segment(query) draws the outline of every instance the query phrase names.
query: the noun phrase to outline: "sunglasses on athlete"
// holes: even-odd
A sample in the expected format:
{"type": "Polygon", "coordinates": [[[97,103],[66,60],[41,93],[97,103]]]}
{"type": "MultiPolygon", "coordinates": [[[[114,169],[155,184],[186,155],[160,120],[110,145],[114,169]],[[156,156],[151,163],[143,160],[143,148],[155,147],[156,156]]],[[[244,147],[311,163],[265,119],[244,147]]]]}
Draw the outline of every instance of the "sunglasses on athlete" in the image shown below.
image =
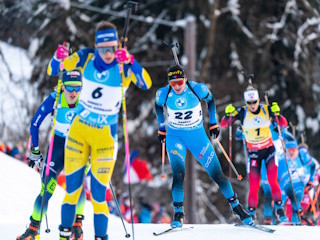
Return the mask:
{"type": "Polygon", "coordinates": [[[247,105],[253,105],[257,103],[257,100],[255,101],[246,102],[247,105]]]}
{"type": "Polygon", "coordinates": [[[95,48],[97,49],[99,53],[104,54],[108,52],[109,51],[110,53],[114,53],[118,48],[117,46],[112,46],[108,47],[99,47],[95,48]]]}
{"type": "Polygon", "coordinates": [[[66,91],[71,92],[76,91],[74,92],[79,92],[81,90],[81,86],[72,86],[66,85],[64,86],[66,91]]]}
{"type": "Polygon", "coordinates": [[[257,103],[259,101],[255,100],[257,101],[247,102],[246,103],[246,104],[251,105],[253,105],[257,103]]]}
{"type": "Polygon", "coordinates": [[[169,85],[172,87],[176,86],[174,85],[179,85],[180,86],[184,84],[184,79],[180,80],[174,81],[169,81],[169,85]]]}

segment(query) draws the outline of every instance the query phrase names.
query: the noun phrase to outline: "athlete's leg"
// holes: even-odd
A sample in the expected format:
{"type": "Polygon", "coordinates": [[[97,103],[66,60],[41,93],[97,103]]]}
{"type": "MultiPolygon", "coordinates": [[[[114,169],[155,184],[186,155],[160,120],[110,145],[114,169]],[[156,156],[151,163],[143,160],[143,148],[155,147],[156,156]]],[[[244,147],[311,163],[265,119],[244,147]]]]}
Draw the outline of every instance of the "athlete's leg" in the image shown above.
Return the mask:
{"type": "Polygon", "coordinates": [[[106,194],[107,186],[111,178],[115,163],[117,155],[118,148],[117,129],[117,124],[109,126],[106,126],[102,128],[95,128],[91,129],[90,135],[88,138],[88,142],[91,147],[91,174],[92,172],[91,181],[91,200],[93,205],[94,211],[94,226],[96,238],[97,237],[103,238],[107,236],[107,232],[109,211],[108,206],[106,200],[106,194]]]}
{"type": "Polygon", "coordinates": [[[42,174],[42,187],[40,193],[36,199],[34,204],[32,216],[30,218],[30,224],[28,228],[23,235],[17,237],[17,239],[35,239],[38,235],[38,230],[41,221],[45,215],[47,211],[48,202],[52,195],[55,189],[57,181],[56,182],[57,177],[63,168],[64,158],[64,145],[65,139],[57,136],[55,136],[54,141],[52,157],[50,166],[50,170],[46,187],[46,191],[43,208],[42,217],[41,216],[41,206],[44,192],[45,178],[45,171],[47,159],[47,156],[44,163],[42,174]]]}
{"type": "Polygon", "coordinates": [[[193,155],[200,163],[204,168],[208,174],[210,178],[216,182],[224,196],[228,199],[235,195],[231,185],[229,181],[223,173],[220,163],[214,150],[212,145],[203,128],[193,131],[192,136],[193,142],[189,141],[187,146],[190,151],[193,155]]]}
{"type": "Polygon", "coordinates": [[[258,204],[258,193],[260,185],[260,176],[261,160],[259,156],[259,151],[257,150],[249,150],[250,165],[249,172],[249,182],[250,186],[248,198],[248,204],[249,214],[251,214],[250,211],[254,211],[256,208],[258,204]]]}
{"type": "Polygon", "coordinates": [[[184,215],[183,208],[183,204],[184,192],[183,185],[185,174],[185,167],[186,147],[184,143],[185,133],[184,135],[182,130],[178,132],[168,131],[166,141],[166,147],[170,162],[173,176],[172,190],[172,194],[174,211],[173,221],[171,223],[171,227],[181,227],[183,223],[184,215]]]}
{"type": "Polygon", "coordinates": [[[174,134],[170,134],[170,132],[168,132],[166,140],[166,149],[168,154],[171,167],[173,176],[172,191],[173,202],[183,202],[184,194],[183,184],[185,175],[185,163],[186,151],[186,147],[181,139],[182,138],[183,140],[183,135],[178,136],[174,134]]]}
{"type": "Polygon", "coordinates": [[[268,154],[267,152],[265,159],[267,172],[268,181],[270,185],[272,197],[275,202],[276,203],[281,202],[281,191],[278,179],[278,165],[275,159],[275,154],[274,147],[270,147],[268,150],[268,154]]]}
{"type": "Polygon", "coordinates": [[[76,210],[76,205],[83,189],[83,180],[85,167],[88,160],[89,151],[89,147],[85,139],[86,139],[88,132],[89,127],[84,124],[79,122],[79,117],[77,116],[73,121],[70,127],[68,135],[66,140],[65,153],[65,163],[66,185],[66,194],[62,205],[61,212],[62,220],[61,225],[61,229],[66,228],[70,230],[74,222],[76,210]]]}
{"type": "MultiPolygon", "coordinates": [[[[42,218],[43,220],[43,215],[44,217],[47,211],[48,203],[48,202],[52,195],[55,189],[57,182],[57,178],[62,170],[64,166],[64,149],[65,139],[61,137],[57,136],[54,137],[54,142],[51,161],[50,165],[50,169],[47,183],[43,209],[42,218]]],[[[40,194],[38,196],[35,201],[32,215],[32,219],[38,221],[40,221],[41,210],[42,198],[44,193],[45,177],[45,173],[47,165],[47,158],[46,156],[45,163],[43,166],[42,177],[42,186],[40,194]]]]}
{"type": "Polygon", "coordinates": [[[230,205],[233,210],[240,218],[245,224],[251,224],[252,220],[250,216],[244,211],[235,194],[229,181],[225,176],[222,171],[220,163],[217,157],[212,145],[203,128],[195,130],[191,133],[187,139],[187,146],[193,155],[201,164],[204,167],[211,179],[215,181],[218,185],[220,189],[223,194],[228,200],[230,205]]]}
{"type": "Polygon", "coordinates": [[[264,208],[264,224],[268,224],[269,225],[271,224],[273,208],[272,205],[272,201],[271,190],[267,177],[267,172],[266,167],[264,159],[261,164],[261,183],[264,194],[265,199],[264,208]]]}

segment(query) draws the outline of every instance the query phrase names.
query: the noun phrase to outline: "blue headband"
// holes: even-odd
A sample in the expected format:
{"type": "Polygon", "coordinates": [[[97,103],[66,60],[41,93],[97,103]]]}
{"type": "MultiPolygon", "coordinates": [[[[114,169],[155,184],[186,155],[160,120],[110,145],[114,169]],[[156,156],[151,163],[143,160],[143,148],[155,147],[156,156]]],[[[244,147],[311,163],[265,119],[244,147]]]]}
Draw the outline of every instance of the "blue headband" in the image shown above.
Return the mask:
{"type": "Polygon", "coordinates": [[[290,141],[286,142],[286,148],[297,148],[298,146],[298,144],[296,140],[292,140],[294,141],[290,141]]]}
{"type": "Polygon", "coordinates": [[[96,38],[95,42],[96,44],[102,42],[117,41],[118,39],[118,37],[116,29],[112,28],[110,28],[106,29],[100,30],[96,32],[96,38]]]}

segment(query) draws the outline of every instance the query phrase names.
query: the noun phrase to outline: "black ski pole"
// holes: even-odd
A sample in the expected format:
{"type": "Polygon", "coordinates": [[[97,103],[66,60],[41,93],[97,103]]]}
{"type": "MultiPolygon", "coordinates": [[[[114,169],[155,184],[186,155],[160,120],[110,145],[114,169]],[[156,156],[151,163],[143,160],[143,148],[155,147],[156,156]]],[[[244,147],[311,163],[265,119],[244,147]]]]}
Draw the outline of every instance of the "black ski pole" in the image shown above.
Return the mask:
{"type": "Polygon", "coordinates": [[[128,233],[124,223],[123,216],[120,209],[117,197],[116,196],[112,186],[111,179],[109,183],[109,184],[112,194],[114,201],[115,201],[117,210],[122,222],[125,232],[126,233],[125,237],[128,238],[130,237],[130,234],[128,233]]]}
{"type": "Polygon", "coordinates": [[[176,50],[177,47],[177,49],[179,48],[179,44],[177,43],[171,43],[170,45],[167,43],[163,41],[163,43],[167,45],[168,47],[169,45],[171,49],[175,60],[175,63],[178,65],[180,65],[176,50]]]}
{"type": "MultiPolygon", "coordinates": [[[[123,123],[124,133],[125,147],[126,157],[128,176],[128,186],[130,202],[131,221],[132,227],[132,239],[134,240],[134,227],[133,210],[132,197],[131,188],[130,173],[129,146],[129,142],[127,128],[127,127],[126,104],[124,86],[123,87],[124,76],[123,65],[122,63],[121,73],[122,81],[121,85],[122,93],[122,107],[123,123]]],[[[133,12],[137,11],[138,5],[138,3],[134,1],[127,1],[127,15],[125,21],[123,33],[121,40],[121,48],[124,48],[127,41],[127,34],[129,27],[131,13],[133,10],[133,12]]]]}

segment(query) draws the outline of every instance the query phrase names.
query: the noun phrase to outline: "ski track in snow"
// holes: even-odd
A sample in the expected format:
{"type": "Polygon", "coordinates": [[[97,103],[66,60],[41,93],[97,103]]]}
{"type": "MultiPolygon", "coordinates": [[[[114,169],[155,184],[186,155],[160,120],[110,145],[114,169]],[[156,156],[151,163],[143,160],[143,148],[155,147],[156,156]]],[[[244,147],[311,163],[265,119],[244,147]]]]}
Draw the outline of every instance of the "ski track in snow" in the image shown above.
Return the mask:
{"type": "MultiPolygon", "coordinates": [[[[33,205],[34,201],[40,190],[40,178],[38,173],[25,164],[6,155],[0,152],[0,160],[1,164],[0,173],[1,190],[0,203],[0,240],[12,240],[24,232],[29,222],[29,218],[32,212],[33,205]]],[[[233,224],[220,224],[184,225],[195,227],[192,229],[187,229],[181,232],[177,231],[159,236],[153,236],[153,232],[160,232],[169,228],[169,225],[161,224],[134,224],[135,240],[148,240],[152,239],[157,240],[234,240],[291,240],[318,239],[320,235],[320,227],[294,226],[270,226],[277,231],[273,233],[267,233],[256,230],[233,226],[233,224]]],[[[60,214],[61,204],[64,197],[64,191],[61,187],[57,186],[54,194],[49,203],[48,214],[48,221],[51,232],[45,234],[46,224],[45,219],[41,226],[41,240],[59,240],[59,234],[58,228],[60,221],[60,214]]],[[[131,238],[125,238],[125,232],[120,219],[110,214],[108,230],[109,240],[133,239],[131,238]]],[[[85,240],[94,240],[93,217],[93,209],[91,203],[87,201],[85,207],[85,219],[83,223],[84,237],[85,240]]],[[[132,229],[131,224],[126,223],[126,229],[131,234],[132,229]]]]}

